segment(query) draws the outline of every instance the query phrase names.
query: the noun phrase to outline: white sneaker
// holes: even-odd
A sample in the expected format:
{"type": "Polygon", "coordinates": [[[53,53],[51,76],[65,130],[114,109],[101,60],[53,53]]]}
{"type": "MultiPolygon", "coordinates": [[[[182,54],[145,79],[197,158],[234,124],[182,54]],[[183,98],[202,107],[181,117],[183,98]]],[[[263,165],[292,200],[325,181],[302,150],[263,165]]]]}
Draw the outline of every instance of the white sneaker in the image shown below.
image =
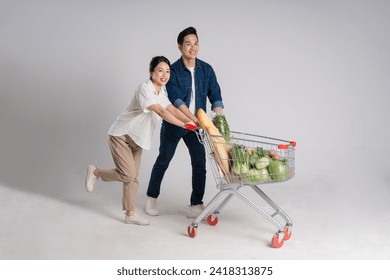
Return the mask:
{"type": "MultiPolygon", "coordinates": [[[[202,204],[198,204],[200,205],[188,206],[188,209],[186,217],[192,219],[196,219],[201,213],[204,209],[204,205],[202,204]]],[[[203,220],[207,219],[207,215],[205,215],[205,217],[201,220],[203,220]]]]}
{"type": "Polygon", "coordinates": [[[129,216],[125,214],[125,223],[128,224],[132,224],[141,225],[145,226],[150,224],[150,221],[143,217],[138,215],[137,213],[132,214],[134,215],[129,216]]]}
{"type": "Polygon", "coordinates": [[[94,188],[94,186],[98,178],[98,177],[95,176],[93,172],[97,167],[93,165],[89,165],[87,171],[87,173],[85,181],[85,187],[88,192],[92,192],[94,188]]]}
{"type": "Polygon", "coordinates": [[[158,216],[159,214],[159,212],[157,208],[156,198],[148,197],[147,198],[145,207],[145,211],[148,215],[153,216],[158,216]]]}

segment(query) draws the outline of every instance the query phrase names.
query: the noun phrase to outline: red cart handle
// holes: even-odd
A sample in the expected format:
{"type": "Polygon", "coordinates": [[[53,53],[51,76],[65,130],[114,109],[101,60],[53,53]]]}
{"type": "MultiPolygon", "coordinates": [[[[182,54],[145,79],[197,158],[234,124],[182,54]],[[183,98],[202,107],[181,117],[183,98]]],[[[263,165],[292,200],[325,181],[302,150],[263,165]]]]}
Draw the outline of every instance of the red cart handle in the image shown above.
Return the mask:
{"type": "Polygon", "coordinates": [[[290,144],[293,146],[291,147],[296,147],[297,143],[295,141],[291,141],[290,144]]]}
{"type": "Polygon", "coordinates": [[[197,128],[197,126],[195,125],[193,125],[189,123],[188,123],[184,125],[187,127],[186,128],[191,131],[195,131],[197,128]]]}
{"type": "MultiPolygon", "coordinates": [[[[279,146],[278,144],[278,149],[288,149],[289,144],[288,146],[288,144],[280,144],[279,146]]],[[[292,147],[296,147],[296,142],[294,141],[290,141],[290,144],[292,147]]]]}

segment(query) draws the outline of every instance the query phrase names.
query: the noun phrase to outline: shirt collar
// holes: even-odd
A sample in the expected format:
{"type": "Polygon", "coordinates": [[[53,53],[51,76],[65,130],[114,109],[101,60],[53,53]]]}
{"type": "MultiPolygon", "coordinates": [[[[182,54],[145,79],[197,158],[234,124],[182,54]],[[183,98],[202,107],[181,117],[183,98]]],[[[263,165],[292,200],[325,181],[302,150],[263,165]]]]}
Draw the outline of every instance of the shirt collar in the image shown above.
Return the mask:
{"type": "MultiPolygon", "coordinates": [[[[184,63],[184,61],[182,57],[180,59],[180,70],[188,69],[187,68],[187,67],[184,63]]],[[[198,64],[198,59],[196,58],[195,66],[194,70],[195,68],[199,68],[201,67],[199,63],[198,64]]]]}
{"type": "Polygon", "coordinates": [[[154,94],[159,95],[163,93],[166,93],[167,92],[164,84],[163,86],[162,86],[160,90],[160,92],[156,92],[156,90],[151,80],[148,80],[146,83],[147,85],[154,94]]]}

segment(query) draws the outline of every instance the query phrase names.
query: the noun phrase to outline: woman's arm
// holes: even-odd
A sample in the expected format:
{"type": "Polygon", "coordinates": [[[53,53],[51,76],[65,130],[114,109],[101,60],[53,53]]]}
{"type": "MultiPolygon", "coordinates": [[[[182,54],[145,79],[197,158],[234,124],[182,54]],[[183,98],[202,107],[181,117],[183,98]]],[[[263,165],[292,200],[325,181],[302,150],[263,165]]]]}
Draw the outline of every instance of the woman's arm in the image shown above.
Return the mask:
{"type": "Polygon", "coordinates": [[[184,113],[180,115],[181,111],[176,117],[176,115],[170,112],[170,107],[176,108],[174,106],[170,104],[167,108],[168,109],[163,108],[160,104],[154,104],[147,107],[147,109],[156,113],[157,114],[166,121],[174,125],[184,128],[186,128],[185,124],[187,123],[191,123],[191,120],[185,117],[184,113]]]}
{"type": "Polygon", "coordinates": [[[196,123],[197,119],[188,109],[187,107],[187,109],[190,115],[189,117],[180,110],[171,104],[171,105],[168,106],[167,109],[170,113],[180,120],[184,122],[189,122],[194,121],[192,122],[196,123]]]}

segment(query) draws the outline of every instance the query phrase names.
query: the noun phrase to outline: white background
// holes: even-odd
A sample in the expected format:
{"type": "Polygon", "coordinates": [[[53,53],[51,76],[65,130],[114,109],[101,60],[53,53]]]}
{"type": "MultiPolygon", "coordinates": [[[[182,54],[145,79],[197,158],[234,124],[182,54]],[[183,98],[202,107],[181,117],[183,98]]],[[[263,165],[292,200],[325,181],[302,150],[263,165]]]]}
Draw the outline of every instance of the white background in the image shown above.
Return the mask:
{"type": "MultiPolygon", "coordinates": [[[[389,259],[390,208],[388,204],[390,173],[389,92],[390,2],[377,0],[281,1],[122,1],[2,1],[0,5],[0,196],[1,206],[0,259],[324,259],[389,259]],[[185,235],[189,221],[184,215],[190,192],[190,161],[185,146],[181,143],[164,179],[159,204],[162,216],[151,218],[152,223],[148,228],[124,225],[121,210],[121,189],[119,183],[98,183],[93,194],[87,194],[83,187],[86,166],[91,163],[105,168],[113,165],[107,144],[107,131],[117,116],[127,104],[136,85],[148,79],[148,63],[154,55],[165,55],[173,62],[180,57],[176,42],[177,34],[189,25],[197,28],[200,41],[200,58],[213,65],[222,89],[226,115],[232,130],[240,131],[297,141],[296,162],[297,177],[283,184],[264,187],[265,191],[292,217],[294,225],[293,237],[279,250],[269,248],[269,241],[276,230],[239,201],[233,201],[216,228],[201,224],[198,238],[192,239],[185,235]]],[[[151,167],[157,155],[160,129],[156,129],[152,150],[143,152],[138,205],[142,210],[151,167]]],[[[210,170],[205,202],[211,199],[217,191],[210,170]]]]}

